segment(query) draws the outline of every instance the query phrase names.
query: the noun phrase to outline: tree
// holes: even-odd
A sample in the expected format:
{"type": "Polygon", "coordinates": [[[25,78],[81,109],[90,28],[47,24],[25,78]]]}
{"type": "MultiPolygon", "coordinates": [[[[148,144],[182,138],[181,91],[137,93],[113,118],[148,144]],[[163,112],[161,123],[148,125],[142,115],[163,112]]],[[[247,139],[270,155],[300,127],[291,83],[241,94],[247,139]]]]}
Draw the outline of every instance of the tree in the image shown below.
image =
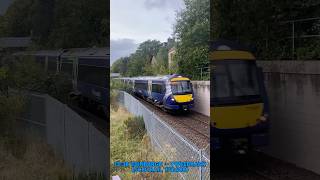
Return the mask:
{"type": "Polygon", "coordinates": [[[121,58],[114,62],[111,68],[113,73],[114,72],[118,72],[122,74],[122,75],[129,76],[150,75],[154,75],[154,70],[151,65],[151,58],[157,54],[162,45],[160,41],[154,40],[148,40],[143,42],[142,42],[137,49],[135,53],[131,54],[129,57],[121,58]]]}
{"type": "Polygon", "coordinates": [[[94,0],[90,1],[82,0],[77,1],[65,0],[15,0],[9,8],[3,18],[0,17],[0,35],[20,37],[25,36],[31,36],[36,45],[35,47],[40,49],[47,48],[72,48],[81,47],[104,46],[110,45],[108,44],[109,37],[109,3],[107,3],[103,0],[94,0]]]}
{"type": "Polygon", "coordinates": [[[177,18],[177,22],[175,26],[175,35],[177,38],[176,54],[174,60],[177,65],[178,69],[178,73],[186,75],[194,79],[200,79],[201,71],[208,70],[208,54],[209,26],[209,16],[210,12],[209,5],[209,0],[185,0],[186,9],[178,14],[177,18]]]}
{"type": "MultiPolygon", "coordinates": [[[[314,17],[318,17],[320,4],[319,1],[311,0],[295,0],[291,1],[287,0],[283,1],[269,0],[227,0],[211,0],[211,40],[222,38],[236,41],[254,47],[256,55],[259,59],[278,59],[292,57],[291,40],[292,24],[285,21],[314,17]]],[[[315,27],[318,22],[315,21],[296,23],[295,28],[296,43],[300,46],[308,46],[313,48],[314,44],[320,42],[315,38],[308,38],[308,43],[303,43],[306,39],[302,40],[299,36],[312,33],[310,31],[315,29],[315,27]]],[[[312,32],[318,35],[320,31],[312,32]]]]}
{"type": "Polygon", "coordinates": [[[9,6],[3,18],[4,18],[3,23],[4,21],[4,35],[7,36],[14,36],[16,37],[29,36],[32,29],[32,13],[34,2],[34,0],[16,0],[9,6]]]}

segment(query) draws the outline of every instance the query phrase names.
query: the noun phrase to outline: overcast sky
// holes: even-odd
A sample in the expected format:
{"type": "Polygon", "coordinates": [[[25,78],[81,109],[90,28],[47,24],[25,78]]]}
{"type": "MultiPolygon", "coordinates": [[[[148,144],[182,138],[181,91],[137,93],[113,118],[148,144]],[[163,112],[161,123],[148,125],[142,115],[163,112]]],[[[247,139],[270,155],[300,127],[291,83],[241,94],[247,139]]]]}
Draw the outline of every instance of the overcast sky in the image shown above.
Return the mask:
{"type": "Polygon", "coordinates": [[[134,52],[137,48],[138,44],[149,39],[155,39],[164,42],[172,35],[173,30],[173,26],[175,23],[176,12],[181,11],[184,7],[183,0],[111,0],[111,15],[110,19],[111,41],[111,64],[117,59],[121,57],[127,56],[134,52]]]}
{"type": "Polygon", "coordinates": [[[0,0],[0,15],[3,15],[10,4],[11,4],[12,0],[0,0]]]}

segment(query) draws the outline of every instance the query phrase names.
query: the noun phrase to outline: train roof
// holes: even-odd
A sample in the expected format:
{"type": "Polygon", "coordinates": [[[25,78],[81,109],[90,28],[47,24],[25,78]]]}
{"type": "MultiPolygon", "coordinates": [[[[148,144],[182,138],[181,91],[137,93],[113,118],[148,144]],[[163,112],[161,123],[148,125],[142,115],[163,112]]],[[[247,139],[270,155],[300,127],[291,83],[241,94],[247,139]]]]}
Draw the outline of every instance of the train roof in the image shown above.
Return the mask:
{"type": "Polygon", "coordinates": [[[239,43],[235,41],[232,41],[224,39],[218,39],[220,40],[213,41],[211,42],[210,47],[210,51],[223,51],[227,50],[232,51],[232,50],[237,51],[247,51],[251,52],[253,49],[248,46],[239,43]]]}
{"type": "Polygon", "coordinates": [[[241,60],[255,60],[255,58],[253,54],[252,53],[252,48],[249,47],[241,44],[237,42],[226,40],[216,40],[218,41],[213,41],[210,45],[210,50],[209,59],[212,60],[241,60]]]}
{"type": "Polygon", "coordinates": [[[67,49],[53,50],[49,50],[29,51],[25,51],[17,52],[12,55],[16,56],[23,56],[27,55],[40,56],[57,56],[68,57],[72,56],[85,57],[109,57],[110,55],[109,47],[101,47],[97,48],[77,48],[67,49]]]}
{"type": "Polygon", "coordinates": [[[101,47],[99,48],[78,48],[68,49],[64,50],[64,52],[61,57],[68,57],[72,56],[85,57],[109,57],[110,55],[110,51],[109,47],[101,47]]]}
{"type": "Polygon", "coordinates": [[[149,80],[158,81],[165,81],[175,78],[187,78],[183,76],[178,74],[171,74],[173,75],[157,76],[145,76],[131,77],[127,77],[117,78],[120,79],[128,80],[143,81],[149,80]]]}

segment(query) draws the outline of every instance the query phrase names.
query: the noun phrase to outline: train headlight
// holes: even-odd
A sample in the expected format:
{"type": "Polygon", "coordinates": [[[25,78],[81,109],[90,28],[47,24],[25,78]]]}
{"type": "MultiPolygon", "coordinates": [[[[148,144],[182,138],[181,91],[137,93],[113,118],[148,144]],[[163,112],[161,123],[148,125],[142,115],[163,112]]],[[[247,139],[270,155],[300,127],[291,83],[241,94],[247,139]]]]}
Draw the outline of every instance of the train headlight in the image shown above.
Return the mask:
{"type": "Polygon", "coordinates": [[[264,122],[266,122],[268,119],[268,114],[264,114],[264,115],[259,117],[259,121],[264,122]]]}
{"type": "Polygon", "coordinates": [[[173,98],[171,98],[171,101],[175,101],[175,99],[173,98]]]}

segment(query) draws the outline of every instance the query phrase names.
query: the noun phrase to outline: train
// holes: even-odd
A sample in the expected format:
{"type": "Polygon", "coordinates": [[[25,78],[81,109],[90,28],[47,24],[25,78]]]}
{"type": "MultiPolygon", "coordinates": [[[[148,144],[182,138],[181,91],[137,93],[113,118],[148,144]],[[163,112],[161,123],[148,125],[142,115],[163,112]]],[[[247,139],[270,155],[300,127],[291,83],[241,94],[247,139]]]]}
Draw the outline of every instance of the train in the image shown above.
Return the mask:
{"type": "Polygon", "coordinates": [[[64,74],[67,79],[71,81],[72,85],[72,90],[70,93],[70,97],[76,100],[80,105],[84,105],[86,108],[96,110],[104,115],[108,115],[109,111],[109,75],[110,77],[109,71],[110,53],[108,47],[103,47],[99,48],[79,48],[55,50],[26,51],[13,54],[15,57],[20,58],[28,56],[33,58],[37,64],[46,71],[48,75],[64,74]]]}
{"type": "Polygon", "coordinates": [[[211,43],[209,56],[210,64],[210,82],[211,86],[210,109],[211,146],[214,151],[233,152],[244,154],[250,154],[255,149],[268,145],[269,140],[268,135],[270,125],[269,114],[269,106],[268,99],[264,82],[264,78],[262,68],[257,66],[255,57],[250,48],[235,42],[224,40],[218,40],[211,43]]]}
{"type": "Polygon", "coordinates": [[[187,112],[191,110],[194,106],[194,97],[192,85],[190,79],[184,76],[177,74],[172,74],[170,75],[154,77],[151,76],[147,77],[127,77],[119,78],[122,82],[122,83],[126,84],[126,90],[131,93],[162,108],[165,111],[177,112],[180,111],[187,112]]]}

